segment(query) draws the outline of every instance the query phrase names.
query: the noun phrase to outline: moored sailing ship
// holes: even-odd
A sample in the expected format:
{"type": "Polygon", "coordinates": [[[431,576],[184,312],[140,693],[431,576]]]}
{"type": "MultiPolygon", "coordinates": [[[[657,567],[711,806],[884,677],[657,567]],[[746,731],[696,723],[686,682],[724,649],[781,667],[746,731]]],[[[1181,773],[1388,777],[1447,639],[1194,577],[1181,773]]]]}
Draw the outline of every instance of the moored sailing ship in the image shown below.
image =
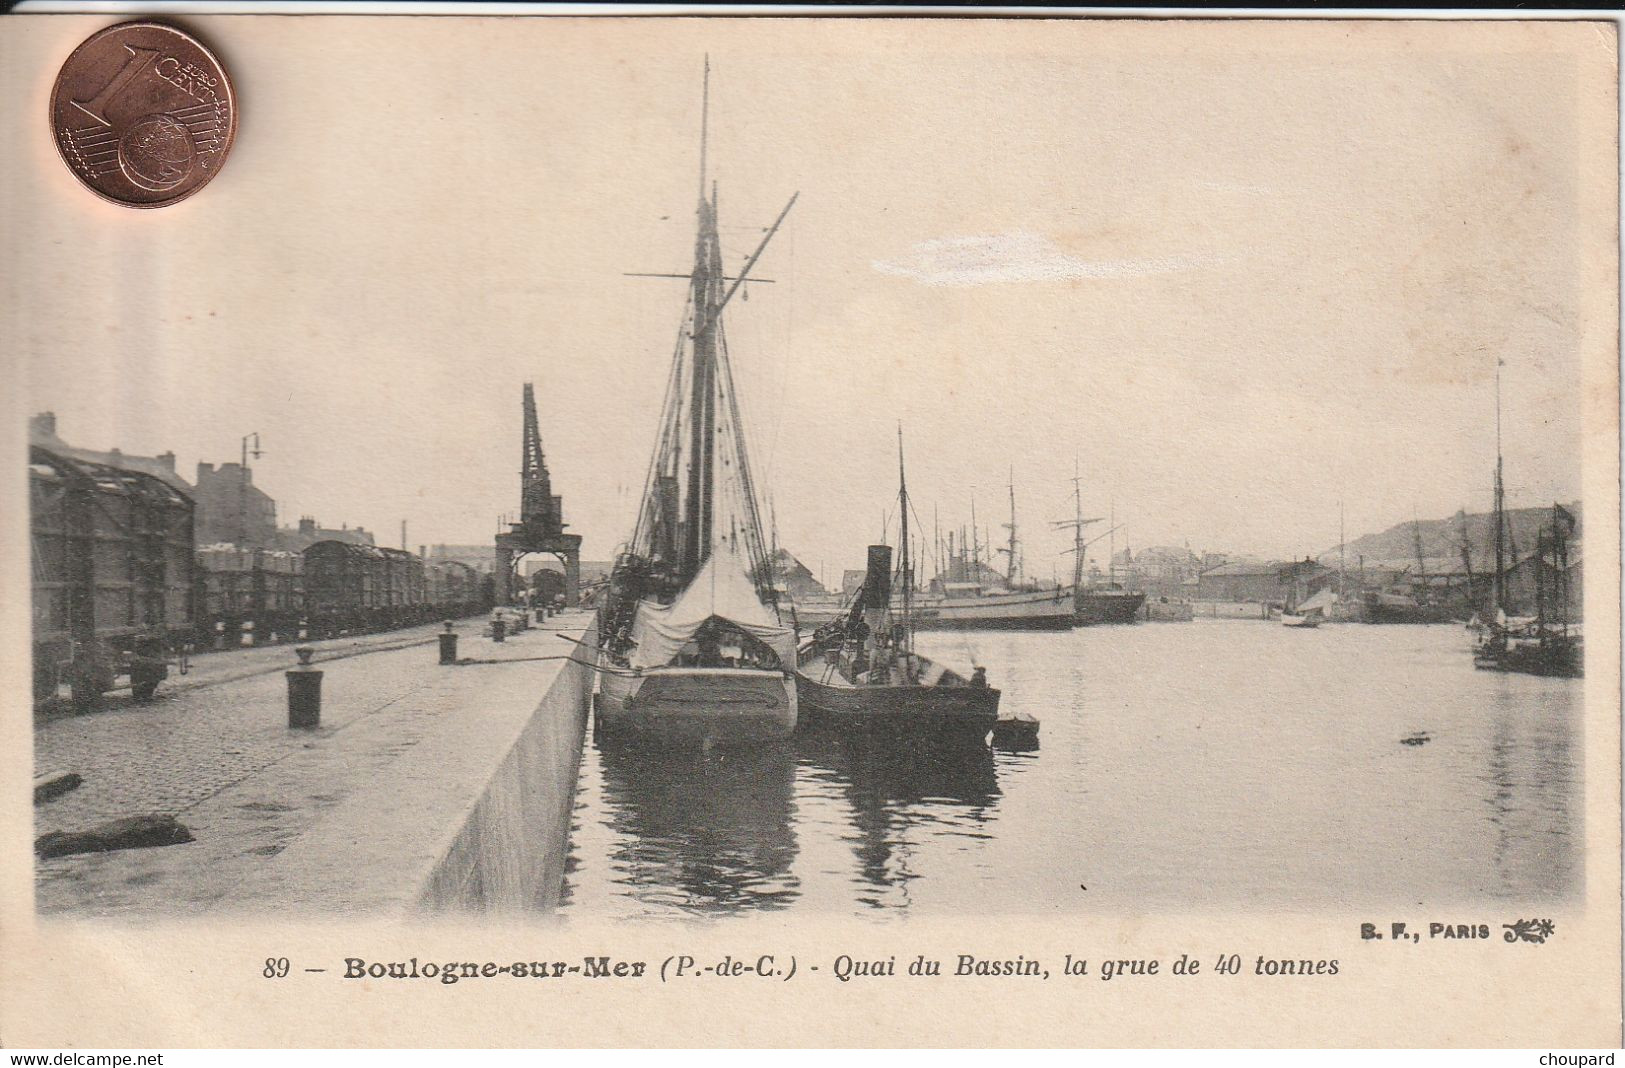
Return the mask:
{"type": "Polygon", "coordinates": [[[1551,520],[1537,535],[1537,551],[1532,559],[1535,581],[1535,616],[1520,619],[1512,615],[1507,578],[1508,536],[1501,441],[1500,374],[1498,360],[1496,382],[1496,421],[1497,455],[1494,483],[1492,550],[1494,567],[1488,604],[1481,616],[1480,640],[1474,652],[1474,665],[1481,669],[1547,676],[1582,677],[1584,664],[1583,638],[1579,627],[1571,624],[1571,592],[1568,582],[1570,545],[1576,526],[1574,515],[1560,505],[1553,504],[1551,520]]]}
{"type": "MultiPolygon", "coordinates": [[[[910,626],[918,630],[1066,630],[1074,625],[1074,608],[1071,592],[1058,586],[1023,585],[1015,580],[1015,567],[1011,566],[1003,576],[989,567],[983,557],[984,543],[975,533],[974,517],[969,535],[963,531],[956,544],[952,532],[948,533],[941,572],[922,590],[908,589],[910,626]]],[[[854,594],[797,598],[793,607],[795,622],[803,631],[844,618],[851,608],[854,594]]],[[[904,591],[897,587],[892,594],[892,611],[901,612],[904,591]]],[[[1012,523],[1011,546],[1009,552],[1018,551],[1012,523]]]]}
{"type": "Polygon", "coordinates": [[[1107,532],[1092,539],[1084,538],[1085,529],[1089,524],[1100,522],[1100,518],[1084,518],[1081,506],[1081,478],[1075,465],[1073,480],[1075,513],[1074,519],[1054,522],[1056,528],[1073,530],[1074,546],[1066,551],[1074,555],[1073,566],[1072,595],[1075,624],[1081,626],[1109,624],[1128,624],[1137,622],[1146,599],[1145,593],[1128,590],[1115,580],[1115,562],[1111,562],[1112,577],[1105,583],[1085,583],[1085,554],[1088,546],[1116,530],[1115,523],[1107,532]]]}
{"type": "Polygon", "coordinates": [[[605,737],[644,736],[709,743],[748,741],[788,736],[797,724],[794,632],[780,620],[757,495],[730,366],[722,312],[741,287],[796,200],[793,196],[736,277],[725,274],[714,186],[708,192],[705,171],[705,123],[702,119],[697,237],[683,323],[668,382],[657,442],[632,538],[615,562],[599,617],[600,659],[599,725],[605,737]]]}

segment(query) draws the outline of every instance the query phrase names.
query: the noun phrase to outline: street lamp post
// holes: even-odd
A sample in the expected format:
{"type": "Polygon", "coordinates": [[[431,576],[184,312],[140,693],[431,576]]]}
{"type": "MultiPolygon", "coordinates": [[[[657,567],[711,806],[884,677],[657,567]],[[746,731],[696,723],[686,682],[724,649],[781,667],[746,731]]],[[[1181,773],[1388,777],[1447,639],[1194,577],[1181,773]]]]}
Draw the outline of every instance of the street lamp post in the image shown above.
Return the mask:
{"type": "Polygon", "coordinates": [[[241,451],[239,491],[239,544],[241,548],[248,548],[248,519],[247,510],[249,473],[248,462],[250,454],[250,442],[252,442],[252,455],[256,460],[263,455],[260,446],[260,437],[257,431],[244,436],[241,440],[241,451]]]}

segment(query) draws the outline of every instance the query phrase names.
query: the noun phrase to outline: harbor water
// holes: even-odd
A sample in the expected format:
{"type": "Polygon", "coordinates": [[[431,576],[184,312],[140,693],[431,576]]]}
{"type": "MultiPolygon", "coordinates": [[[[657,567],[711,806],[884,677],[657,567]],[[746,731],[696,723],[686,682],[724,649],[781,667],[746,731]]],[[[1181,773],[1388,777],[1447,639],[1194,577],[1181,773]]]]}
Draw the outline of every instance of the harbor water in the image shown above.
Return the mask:
{"type": "Polygon", "coordinates": [[[801,739],[766,751],[663,754],[602,750],[589,739],[581,770],[560,909],[566,914],[629,917],[781,910],[873,915],[1231,910],[1558,902],[1582,895],[1582,693],[1579,681],[1476,671],[1461,626],[1330,626],[1300,631],[1265,622],[1220,619],[1045,633],[920,634],[919,650],[954,665],[984,664],[1003,695],[1001,713],[1029,712],[1042,720],[1041,749],[1028,754],[979,749],[941,753],[832,739],[801,739]]]}

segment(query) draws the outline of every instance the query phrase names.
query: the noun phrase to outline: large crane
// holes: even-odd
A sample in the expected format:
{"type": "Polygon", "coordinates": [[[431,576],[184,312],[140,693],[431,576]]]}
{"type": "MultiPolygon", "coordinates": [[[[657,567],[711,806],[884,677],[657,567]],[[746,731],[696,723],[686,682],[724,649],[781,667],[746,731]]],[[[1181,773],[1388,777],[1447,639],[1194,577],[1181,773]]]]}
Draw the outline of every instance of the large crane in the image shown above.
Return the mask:
{"type": "Polygon", "coordinates": [[[564,570],[564,597],[567,605],[574,606],[579,603],[581,535],[564,533],[561,497],[554,495],[542,447],[534,385],[527,381],[523,387],[523,413],[520,520],[495,538],[495,571],[499,604],[509,604],[520,600],[521,583],[516,569],[520,558],[531,553],[547,553],[559,558],[564,570]]]}

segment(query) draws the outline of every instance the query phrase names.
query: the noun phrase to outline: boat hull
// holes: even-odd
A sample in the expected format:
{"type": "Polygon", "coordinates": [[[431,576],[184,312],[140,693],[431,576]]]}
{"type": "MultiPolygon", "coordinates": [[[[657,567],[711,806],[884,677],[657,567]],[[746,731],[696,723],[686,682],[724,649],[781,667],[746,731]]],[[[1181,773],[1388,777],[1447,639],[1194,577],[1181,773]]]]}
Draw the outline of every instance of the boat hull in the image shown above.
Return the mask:
{"type": "Polygon", "coordinates": [[[1578,641],[1553,638],[1546,641],[1514,641],[1499,647],[1488,643],[1475,653],[1474,662],[1478,669],[1552,677],[1581,678],[1584,673],[1583,647],[1578,641]]]}
{"type": "Polygon", "coordinates": [[[752,743],[786,738],[795,730],[798,719],[797,687],[794,678],[781,672],[728,668],[670,668],[653,670],[637,675],[601,672],[597,705],[597,728],[602,739],[631,741],[646,739],[671,743],[724,744],[752,743]]]}
{"type": "MultiPolygon", "coordinates": [[[[909,602],[908,614],[915,630],[1065,630],[1074,626],[1074,610],[1071,598],[1053,591],[990,594],[978,597],[947,597],[931,594],[918,595],[909,602]]],[[[833,621],[846,613],[839,599],[796,601],[791,610],[797,625],[805,632],[833,621]]],[[[893,598],[892,611],[901,612],[903,607],[901,599],[893,598]]]]}
{"type": "Polygon", "coordinates": [[[1075,624],[1080,626],[1135,623],[1146,598],[1146,594],[1117,591],[1099,591],[1079,590],[1075,596],[1074,607],[1075,624]]]}
{"type": "Polygon", "coordinates": [[[914,625],[917,630],[1068,630],[1074,626],[1073,613],[1063,604],[1054,608],[1037,611],[1028,610],[1017,612],[1003,611],[996,607],[971,605],[963,606],[946,605],[940,609],[914,609],[914,625]]]}
{"type": "Polygon", "coordinates": [[[796,676],[802,730],[814,731],[825,730],[891,736],[922,736],[963,741],[984,741],[996,722],[1001,691],[987,686],[869,686],[831,685],[820,682],[804,671],[796,676]]]}
{"type": "Polygon", "coordinates": [[[1395,603],[1368,599],[1363,605],[1363,621],[1372,624],[1433,624],[1454,622],[1451,610],[1443,606],[1395,603]]]}

